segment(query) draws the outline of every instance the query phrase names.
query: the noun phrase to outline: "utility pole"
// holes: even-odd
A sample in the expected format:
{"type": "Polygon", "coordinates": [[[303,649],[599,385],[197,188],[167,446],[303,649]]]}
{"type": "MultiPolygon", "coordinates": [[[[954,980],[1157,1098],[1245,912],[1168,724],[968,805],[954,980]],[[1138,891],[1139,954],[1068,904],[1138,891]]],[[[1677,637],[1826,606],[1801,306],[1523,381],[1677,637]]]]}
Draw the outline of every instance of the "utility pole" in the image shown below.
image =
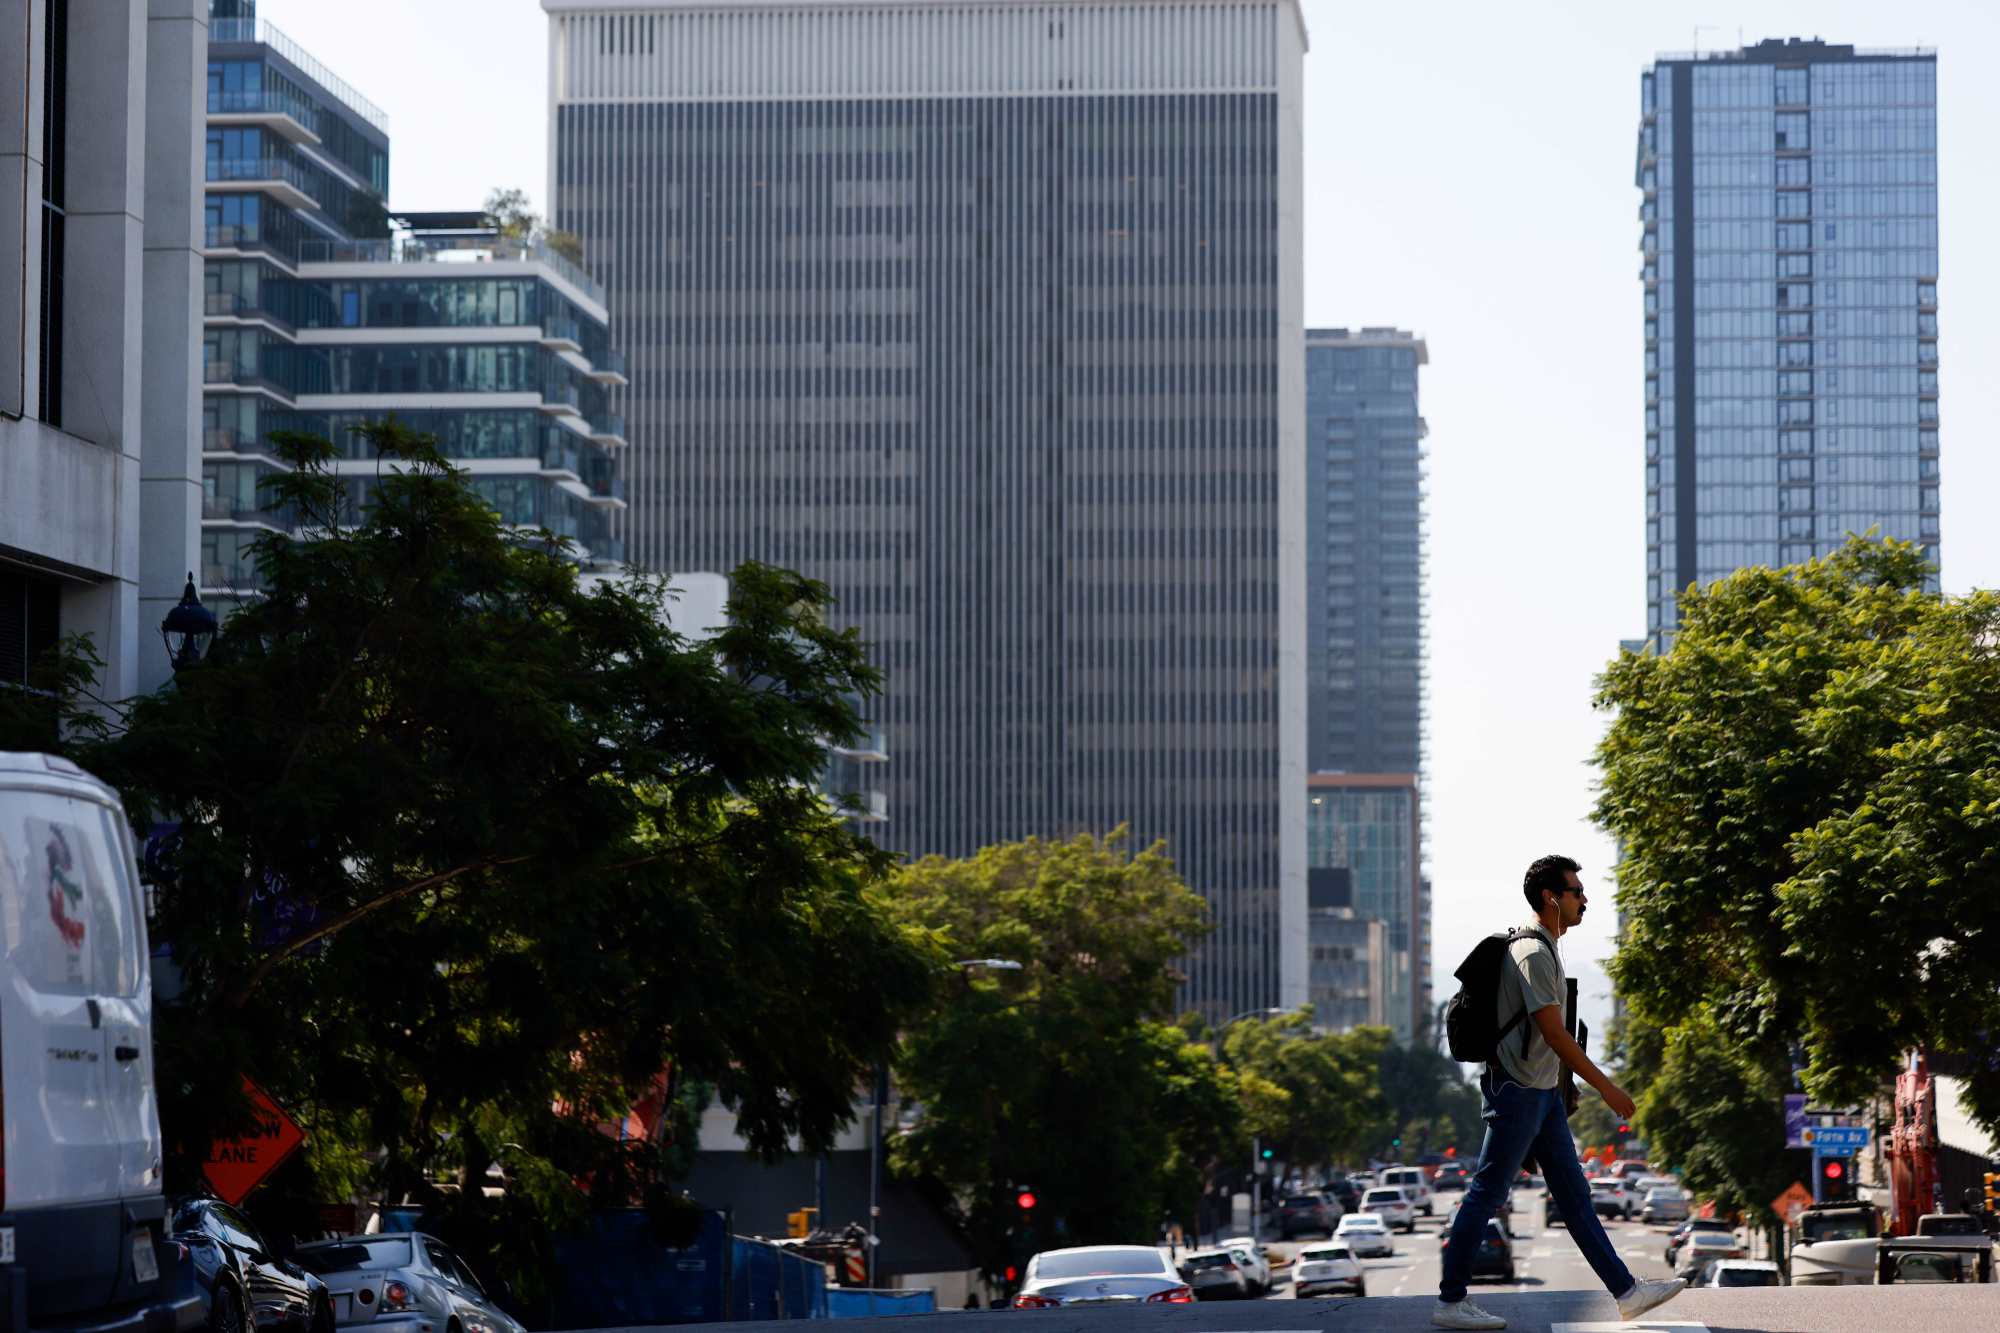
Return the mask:
{"type": "Polygon", "coordinates": [[[871,1154],[867,1251],[867,1271],[869,1288],[874,1289],[877,1285],[877,1254],[879,1250],[879,1192],[882,1146],[882,1119],[886,1094],[887,1071],[885,1066],[878,1065],[875,1071],[871,1128],[871,1154]]]}
{"type": "Polygon", "coordinates": [[[1253,1240],[1261,1241],[1261,1180],[1262,1160],[1260,1139],[1253,1135],[1251,1165],[1252,1188],[1251,1197],[1252,1212],[1251,1221],[1251,1235],[1253,1240]]]}

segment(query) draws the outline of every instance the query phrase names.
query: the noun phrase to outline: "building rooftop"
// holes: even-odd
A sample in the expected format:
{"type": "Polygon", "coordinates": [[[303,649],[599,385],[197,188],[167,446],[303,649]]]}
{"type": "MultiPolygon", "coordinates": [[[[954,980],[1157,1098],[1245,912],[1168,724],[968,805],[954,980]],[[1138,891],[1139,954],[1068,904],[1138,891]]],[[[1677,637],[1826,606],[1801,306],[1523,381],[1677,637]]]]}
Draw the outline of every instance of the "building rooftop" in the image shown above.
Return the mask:
{"type": "Polygon", "coordinates": [[[1357,331],[1341,328],[1309,328],[1304,331],[1307,345],[1335,346],[1352,348],[1369,347],[1414,347],[1419,365],[1428,364],[1428,352],[1426,340],[1418,335],[1391,327],[1365,327],[1357,331]]]}
{"type": "Polygon", "coordinates": [[[1816,36],[1812,38],[1768,38],[1740,48],[1660,53],[1655,59],[1659,62],[1700,61],[1725,61],[1758,64],[1791,64],[1869,59],[1935,59],[1937,49],[1925,47],[1893,48],[1860,48],[1850,44],[1829,43],[1816,36]]]}

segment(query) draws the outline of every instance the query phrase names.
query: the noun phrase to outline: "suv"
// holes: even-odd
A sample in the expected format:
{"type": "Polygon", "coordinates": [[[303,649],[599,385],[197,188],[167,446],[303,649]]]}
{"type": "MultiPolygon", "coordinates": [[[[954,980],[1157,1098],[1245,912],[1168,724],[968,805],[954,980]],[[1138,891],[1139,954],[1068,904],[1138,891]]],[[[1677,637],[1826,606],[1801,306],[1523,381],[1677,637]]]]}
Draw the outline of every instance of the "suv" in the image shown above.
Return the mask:
{"type": "Polygon", "coordinates": [[[1363,1196],[1360,1211],[1380,1216],[1389,1228],[1400,1226],[1407,1233],[1413,1233],[1416,1228],[1414,1208],[1401,1188],[1396,1186],[1382,1186],[1368,1190],[1363,1196]]]}
{"type": "Polygon", "coordinates": [[[1295,1194],[1283,1198],[1279,1204],[1277,1221],[1280,1239],[1289,1239],[1295,1235],[1307,1233],[1325,1234],[1330,1237],[1338,1216],[1337,1208],[1330,1205],[1324,1196],[1317,1194],[1295,1194]]]}
{"type": "Polygon", "coordinates": [[[1606,1176],[1589,1182],[1593,1210],[1600,1216],[1630,1220],[1637,1206],[1633,1196],[1623,1179],[1616,1176],[1606,1176]]]}
{"type": "Polygon", "coordinates": [[[1379,1182],[1380,1186],[1401,1188],[1413,1207],[1427,1217],[1434,1215],[1433,1194],[1428,1175],[1422,1167],[1396,1166],[1384,1170],[1380,1173],[1379,1182]]]}
{"type": "Polygon", "coordinates": [[[178,1290],[175,1252],[162,1246],[167,1209],[160,1182],[161,1141],[153,1072],[150,975],[143,903],[131,831],[117,793],[67,760],[41,754],[0,752],[0,920],[7,921],[8,947],[0,957],[0,1045],[4,1045],[4,1140],[0,1140],[4,1211],[0,1211],[0,1252],[12,1290],[17,1333],[45,1325],[89,1326],[91,1333],[159,1333],[200,1322],[201,1298],[178,1290]]]}

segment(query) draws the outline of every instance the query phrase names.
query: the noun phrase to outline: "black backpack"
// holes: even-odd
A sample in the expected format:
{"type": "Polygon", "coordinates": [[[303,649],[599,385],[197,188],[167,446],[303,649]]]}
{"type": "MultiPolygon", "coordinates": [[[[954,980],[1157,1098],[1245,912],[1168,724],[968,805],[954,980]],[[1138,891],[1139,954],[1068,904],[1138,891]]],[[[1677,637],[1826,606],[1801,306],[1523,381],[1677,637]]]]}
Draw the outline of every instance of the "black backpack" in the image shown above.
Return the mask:
{"type": "MultiPolygon", "coordinates": [[[[1500,1042],[1529,1017],[1525,1008],[1503,1026],[1497,1012],[1501,967],[1508,962],[1511,945],[1519,939],[1536,936],[1537,932],[1524,927],[1485,937],[1473,949],[1454,973],[1462,986],[1447,1004],[1444,1022],[1449,1053],[1454,1060],[1464,1063],[1489,1064],[1496,1056],[1500,1042]]],[[[1523,1041],[1524,1054],[1533,1035],[1530,1028],[1523,1041]]]]}

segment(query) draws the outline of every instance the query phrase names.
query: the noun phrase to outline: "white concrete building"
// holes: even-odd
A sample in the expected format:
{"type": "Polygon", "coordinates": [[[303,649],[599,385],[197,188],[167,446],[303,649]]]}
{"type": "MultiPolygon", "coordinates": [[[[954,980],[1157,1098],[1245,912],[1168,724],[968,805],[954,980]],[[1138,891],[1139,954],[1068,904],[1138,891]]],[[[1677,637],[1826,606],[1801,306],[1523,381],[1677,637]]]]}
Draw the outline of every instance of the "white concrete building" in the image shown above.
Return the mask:
{"type": "Polygon", "coordinates": [[[87,632],[105,661],[104,696],[120,699],[161,684],[170,671],[156,628],[196,563],[199,535],[201,113],[207,50],[207,0],[0,0],[0,680],[20,681],[31,658],[62,634],[87,632]]]}

